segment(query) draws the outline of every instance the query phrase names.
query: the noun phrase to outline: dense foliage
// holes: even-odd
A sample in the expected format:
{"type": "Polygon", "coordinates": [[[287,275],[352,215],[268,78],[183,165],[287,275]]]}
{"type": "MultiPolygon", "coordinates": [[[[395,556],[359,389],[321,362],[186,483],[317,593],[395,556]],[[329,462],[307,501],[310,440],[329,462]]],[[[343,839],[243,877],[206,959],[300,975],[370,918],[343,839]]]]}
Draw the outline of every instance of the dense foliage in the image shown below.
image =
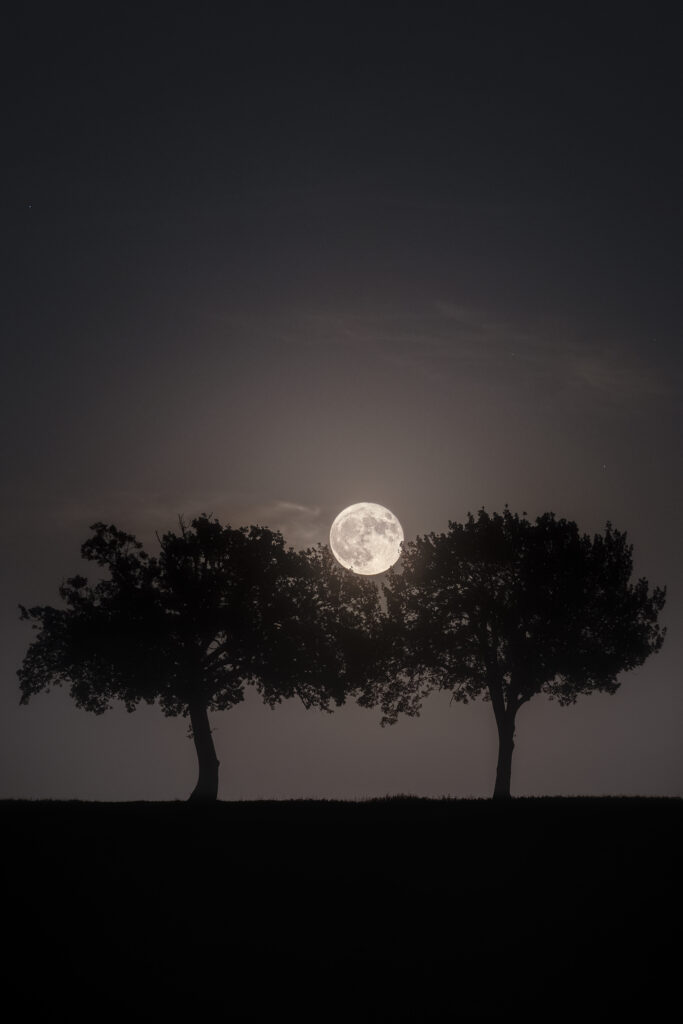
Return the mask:
{"type": "Polygon", "coordinates": [[[405,544],[400,565],[389,573],[384,588],[387,603],[390,652],[365,701],[380,704],[389,723],[403,713],[418,714],[423,698],[434,688],[450,689],[455,700],[465,702],[478,697],[491,701],[501,739],[496,794],[508,796],[515,718],[520,706],[541,692],[565,705],[573,703],[579,695],[595,691],[616,692],[619,673],[636,667],[661,647],[665,632],[656,622],[665,600],[664,589],[649,590],[645,578],[632,583],[632,549],[625,536],[608,523],[604,534],[592,537],[580,533],[576,524],[547,513],[532,522],[508,511],[492,515],[483,510],[463,524],[451,522],[447,533],[427,535],[405,544]]]}
{"type": "Polygon", "coordinates": [[[131,712],[141,701],[158,702],[166,715],[189,715],[200,764],[200,792],[215,799],[218,784],[217,761],[206,712],[226,710],[243,699],[246,685],[254,685],[270,707],[289,697],[299,697],[306,706],[327,709],[343,702],[360,680],[368,655],[371,632],[379,618],[378,590],[372,583],[342,570],[323,547],[299,553],[287,548],[281,534],[256,526],[232,529],[205,515],[160,538],[160,555],[151,558],[134,536],[99,522],[92,527],[93,535],[82,547],[82,556],[99,567],[104,576],[92,585],[81,575],[70,578],[59,588],[64,608],[46,606],[20,609],[37,633],[19,671],[23,704],[37,692],[65,683],[77,705],[100,714],[120,699],[131,712]]]}

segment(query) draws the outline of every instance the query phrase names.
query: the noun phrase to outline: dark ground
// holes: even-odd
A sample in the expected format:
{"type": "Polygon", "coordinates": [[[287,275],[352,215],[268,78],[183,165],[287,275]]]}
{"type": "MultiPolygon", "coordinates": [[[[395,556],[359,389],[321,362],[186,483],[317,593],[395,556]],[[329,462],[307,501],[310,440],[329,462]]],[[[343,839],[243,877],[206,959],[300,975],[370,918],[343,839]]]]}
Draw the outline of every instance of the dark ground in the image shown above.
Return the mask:
{"type": "Polygon", "coordinates": [[[22,1017],[34,1010],[53,1019],[148,1016],[175,1011],[225,1021],[246,1016],[275,1020],[287,1016],[318,1020],[456,1019],[471,1016],[515,1016],[523,1020],[616,1020],[635,1011],[659,1020],[673,997],[678,1004],[681,958],[683,801],[674,799],[519,799],[509,802],[396,799],[358,803],[308,801],[224,803],[202,808],[179,803],[0,802],[5,862],[3,932],[7,939],[5,999],[18,995],[22,1017]]]}

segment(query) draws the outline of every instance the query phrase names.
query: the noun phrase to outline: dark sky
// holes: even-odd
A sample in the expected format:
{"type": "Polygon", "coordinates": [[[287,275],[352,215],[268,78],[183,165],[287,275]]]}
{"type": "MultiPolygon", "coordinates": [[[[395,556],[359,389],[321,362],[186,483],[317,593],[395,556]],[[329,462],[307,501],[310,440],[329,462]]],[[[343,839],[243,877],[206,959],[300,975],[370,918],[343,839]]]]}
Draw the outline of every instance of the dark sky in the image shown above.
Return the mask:
{"type": "MultiPolygon", "coordinates": [[[[554,511],[592,534],[611,520],[634,544],[636,573],[668,588],[666,645],[611,696],[592,696],[565,710],[539,696],[519,714],[512,785],[516,794],[683,794],[681,591],[682,340],[683,152],[679,25],[649,10],[577,9],[570,5],[346,4],[246,4],[89,6],[29,5],[5,23],[3,69],[2,509],[0,797],[167,799],[187,796],[196,779],[195,757],[184,723],[153,709],[94,717],[57,690],[19,708],[16,672],[30,639],[16,604],[57,603],[61,579],[82,569],[78,550],[95,520],[113,522],[155,547],[154,535],[203,510],[235,526],[254,522],[280,529],[294,547],[325,540],[336,512],[357,500],[378,501],[398,514],[407,537],[444,529],[471,510],[554,511]]],[[[380,730],[380,714],[350,706],[328,717],[290,703],[270,712],[255,697],[212,720],[221,767],[221,797],[358,797],[400,793],[488,796],[494,783],[496,736],[491,705],[449,706],[448,696],[433,695],[420,716],[380,730]]]]}

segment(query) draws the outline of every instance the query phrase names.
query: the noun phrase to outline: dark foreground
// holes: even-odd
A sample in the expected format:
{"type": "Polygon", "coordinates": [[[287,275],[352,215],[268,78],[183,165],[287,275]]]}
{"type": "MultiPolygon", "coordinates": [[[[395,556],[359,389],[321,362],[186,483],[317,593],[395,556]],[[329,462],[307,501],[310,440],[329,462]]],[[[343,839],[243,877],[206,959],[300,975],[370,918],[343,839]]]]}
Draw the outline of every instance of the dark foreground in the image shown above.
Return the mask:
{"type": "Polygon", "coordinates": [[[392,800],[351,803],[308,801],[219,804],[203,808],[180,803],[0,802],[4,854],[5,1001],[18,994],[21,1017],[36,1009],[61,1018],[103,1019],[111,1010],[125,1019],[143,1012],[152,1020],[171,1011],[220,1022],[251,1016],[260,1019],[375,1020],[514,1016],[523,1020],[616,1020],[636,1011],[661,1019],[672,998],[678,1006],[683,921],[682,878],[683,801],[627,798],[516,800],[505,806],[485,801],[392,800]]]}

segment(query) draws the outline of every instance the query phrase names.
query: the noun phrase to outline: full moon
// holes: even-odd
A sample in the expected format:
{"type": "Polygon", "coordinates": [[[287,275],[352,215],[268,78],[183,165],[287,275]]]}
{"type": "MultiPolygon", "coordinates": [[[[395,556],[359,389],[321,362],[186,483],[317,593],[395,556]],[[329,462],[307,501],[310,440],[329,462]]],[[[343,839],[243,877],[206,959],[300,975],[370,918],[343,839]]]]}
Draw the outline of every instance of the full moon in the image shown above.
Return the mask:
{"type": "Polygon", "coordinates": [[[403,530],[397,517],[388,509],[378,504],[366,502],[359,502],[348,507],[339,513],[332,524],[330,532],[330,547],[336,559],[346,568],[358,574],[369,575],[383,572],[396,562],[400,556],[400,545],[404,538],[403,530]]]}

